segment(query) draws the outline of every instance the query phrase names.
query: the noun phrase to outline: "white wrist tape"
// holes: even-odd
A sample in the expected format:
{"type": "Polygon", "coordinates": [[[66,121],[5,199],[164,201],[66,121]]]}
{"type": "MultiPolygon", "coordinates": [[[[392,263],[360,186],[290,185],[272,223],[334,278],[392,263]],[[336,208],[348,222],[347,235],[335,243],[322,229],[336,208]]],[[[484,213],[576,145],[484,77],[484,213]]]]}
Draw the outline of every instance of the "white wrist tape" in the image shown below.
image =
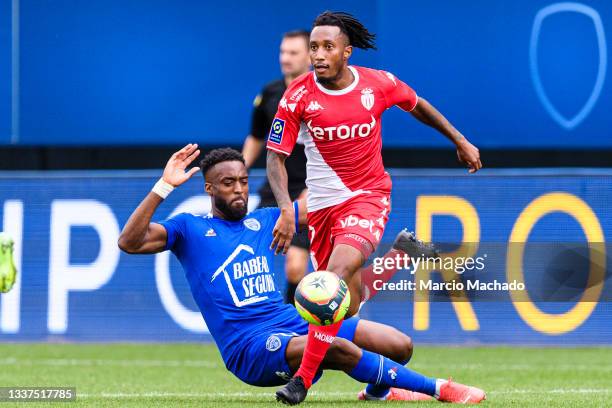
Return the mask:
{"type": "Polygon", "coordinates": [[[162,199],[166,199],[167,197],[175,188],[174,186],[164,181],[161,177],[156,183],[152,189],[152,193],[153,192],[161,197],[162,199]]]}

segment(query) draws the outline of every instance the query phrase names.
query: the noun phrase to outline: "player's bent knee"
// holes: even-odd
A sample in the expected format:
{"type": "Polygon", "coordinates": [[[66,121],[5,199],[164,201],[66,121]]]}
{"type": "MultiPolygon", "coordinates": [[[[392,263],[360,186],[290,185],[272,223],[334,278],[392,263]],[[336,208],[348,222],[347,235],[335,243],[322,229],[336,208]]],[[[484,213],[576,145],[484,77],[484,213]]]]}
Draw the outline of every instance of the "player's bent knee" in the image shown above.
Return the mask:
{"type": "Polygon", "coordinates": [[[394,353],[396,357],[395,361],[402,362],[407,362],[411,359],[413,352],[413,344],[412,339],[408,336],[402,333],[401,335],[397,337],[394,341],[394,353]]]}

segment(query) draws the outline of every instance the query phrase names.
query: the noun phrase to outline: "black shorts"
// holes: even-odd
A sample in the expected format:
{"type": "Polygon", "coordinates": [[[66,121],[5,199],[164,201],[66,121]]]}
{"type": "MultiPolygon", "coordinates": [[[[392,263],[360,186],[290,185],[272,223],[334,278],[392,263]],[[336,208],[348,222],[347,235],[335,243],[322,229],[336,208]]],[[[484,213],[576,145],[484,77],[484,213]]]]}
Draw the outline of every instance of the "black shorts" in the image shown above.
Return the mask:
{"type": "MultiPolygon", "coordinates": [[[[310,248],[310,243],[308,235],[308,229],[303,229],[302,231],[298,231],[291,242],[291,246],[293,246],[307,250],[311,249],[310,248]]],[[[272,200],[266,199],[262,199],[259,204],[257,208],[276,207],[277,205],[276,201],[273,198],[272,200]]]]}

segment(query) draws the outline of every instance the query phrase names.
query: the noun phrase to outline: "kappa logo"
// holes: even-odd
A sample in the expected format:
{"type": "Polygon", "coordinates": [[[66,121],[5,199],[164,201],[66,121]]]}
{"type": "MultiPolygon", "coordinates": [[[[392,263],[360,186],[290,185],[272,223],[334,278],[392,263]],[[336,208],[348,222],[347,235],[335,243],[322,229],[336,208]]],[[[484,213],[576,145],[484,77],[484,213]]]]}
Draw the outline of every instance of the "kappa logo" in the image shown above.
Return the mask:
{"type": "Polygon", "coordinates": [[[212,237],[217,235],[215,231],[213,231],[215,230],[211,228],[209,229],[208,229],[205,235],[207,237],[212,237]]]}
{"type": "Polygon", "coordinates": [[[311,101],[306,109],[306,111],[311,111],[323,110],[324,108],[317,102],[319,101],[311,101]]]}
{"type": "Polygon", "coordinates": [[[374,105],[375,100],[374,97],[373,90],[370,88],[364,88],[361,92],[361,102],[364,107],[369,111],[371,110],[374,105]]]}
{"type": "Polygon", "coordinates": [[[261,229],[261,225],[259,221],[257,219],[251,218],[247,218],[249,219],[244,220],[243,224],[249,229],[254,231],[258,231],[261,229]]]}
{"type": "Polygon", "coordinates": [[[271,352],[273,352],[277,350],[281,347],[281,341],[279,337],[275,335],[271,335],[267,340],[266,343],[266,349],[271,352]]]}
{"type": "Polygon", "coordinates": [[[397,367],[393,367],[387,371],[392,380],[396,380],[397,376],[397,367]]]}
{"type": "Polygon", "coordinates": [[[280,102],[279,103],[280,107],[281,107],[286,110],[290,110],[293,112],[294,112],[297,105],[296,103],[288,103],[286,99],[287,98],[282,98],[280,102]]]}

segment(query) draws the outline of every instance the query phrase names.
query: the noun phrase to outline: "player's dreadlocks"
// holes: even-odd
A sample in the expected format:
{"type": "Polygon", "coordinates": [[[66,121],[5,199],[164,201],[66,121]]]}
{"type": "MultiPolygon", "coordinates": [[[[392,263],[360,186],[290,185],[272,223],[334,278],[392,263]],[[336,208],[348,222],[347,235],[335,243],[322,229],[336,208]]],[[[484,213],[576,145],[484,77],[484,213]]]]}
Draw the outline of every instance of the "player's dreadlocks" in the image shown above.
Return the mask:
{"type": "Polygon", "coordinates": [[[370,49],[376,49],[374,40],[376,36],[375,34],[369,32],[365,26],[351,14],[344,12],[338,12],[326,11],[317,16],[313,24],[313,27],[320,26],[337,26],[349,39],[349,45],[365,50],[370,49]]]}
{"type": "Polygon", "coordinates": [[[219,163],[227,161],[239,161],[245,164],[245,161],[241,153],[234,149],[230,148],[218,148],[210,151],[200,162],[200,168],[205,178],[206,173],[210,168],[219,163]]]}

